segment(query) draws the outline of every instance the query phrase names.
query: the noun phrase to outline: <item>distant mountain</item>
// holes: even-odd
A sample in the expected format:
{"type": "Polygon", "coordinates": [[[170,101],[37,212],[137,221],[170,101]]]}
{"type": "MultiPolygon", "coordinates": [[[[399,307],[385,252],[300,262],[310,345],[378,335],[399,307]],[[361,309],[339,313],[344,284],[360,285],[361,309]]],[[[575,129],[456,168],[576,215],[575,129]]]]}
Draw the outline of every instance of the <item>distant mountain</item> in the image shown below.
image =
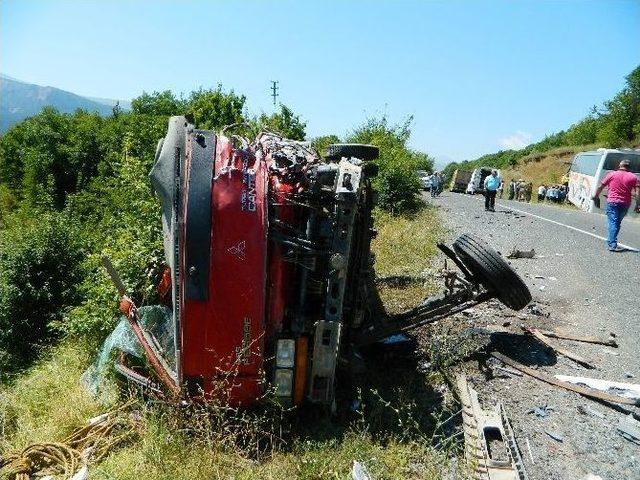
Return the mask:
{"type": "MultiPolygon", "coordinates": [[[[4,133],[13,125],[40,112],[43,107],[52,106],[64,113],[71,113],[79,109],[96,112],[101,115],[108,115],[112,113],[112,108],[117,101],[113,100],[84,97],[53,87],[31,84],[0,74],[0,133],[4,133]]],[[[120,106],[126,111],[130,108],[130,102],[120,102],[120,106]]]]}

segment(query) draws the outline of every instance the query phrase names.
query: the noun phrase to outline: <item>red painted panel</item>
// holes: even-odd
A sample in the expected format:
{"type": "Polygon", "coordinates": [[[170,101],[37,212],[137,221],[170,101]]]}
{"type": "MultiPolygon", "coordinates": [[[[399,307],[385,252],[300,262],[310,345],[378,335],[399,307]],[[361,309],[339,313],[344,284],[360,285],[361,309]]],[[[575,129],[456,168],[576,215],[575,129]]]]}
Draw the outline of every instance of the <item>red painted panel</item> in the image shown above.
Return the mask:
{"type": "Polygon", "coordinates": [[[216,386],[218,381],[228,381],[233,385],[229,392],[231,405],[244,405],[252,403],[263,392],[260,380],[263,358],[265,327],[265,305],[267,238],[267,170],[264,162],[259,162],[247,151],[233,149],[228,139],[219,136],[217,144],[212,195],[212,230],[209,299],[205,301],[185,301],[182,310],[182,340],[183,374],[185,378],[201,377],[205,393],[227,392],[228,388],[216,386]]]}

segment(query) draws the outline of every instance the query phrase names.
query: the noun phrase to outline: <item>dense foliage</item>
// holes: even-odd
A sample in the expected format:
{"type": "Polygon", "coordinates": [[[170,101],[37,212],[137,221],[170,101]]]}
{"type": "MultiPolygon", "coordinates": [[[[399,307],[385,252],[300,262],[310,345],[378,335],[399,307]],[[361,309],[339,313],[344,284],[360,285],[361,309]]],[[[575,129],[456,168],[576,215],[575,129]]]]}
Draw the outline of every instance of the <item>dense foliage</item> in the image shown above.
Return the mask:
{"type": "Polygon", "coordinates": [[[554,148],[584,145],[593,145],[614,148],[640,144],[640,65],[627,76],[625,86],[613,99],[606,102],[601,108],[593,107],[590,113],[587,117],[571,126],[566,130],[545,137],[542,141],[531,144],[520,150],[503,150],[496,153],[485,155],[471,161],[453,162],[445,168],[444,173],[449,177],[456,168],[471,169],[481,166],[490,166],[498,168],[508,168],[516,165],[520,160],[529,155],[534,155],[554,148]]]}
{"type": "Polygon", "coordinates": [[[78,302],[80,298],[78,288],[83,277],[82,264],[83,255],[80,242],[72,222],[60,215],[46,214],[31,221],[17,223],[14,227],[5,231],[0,242],[0,379],[6,376],[16,365],[24,364],[34,358],[38,347],[57,337],[52,324],[61,319],[65,308],[78,302]]]}
{"type": "MultiPolygon", "coordinates": [[[[145,93],[133,100],[131,113],[115,109],[108,118],[82,111],[64,115],[50,107],[11,128],[0,140],[0,369],[6,373],[28,363],[40,347],[62,335],[81,335],[97,344],[114,325],[116,293],[100,263],[100,256],[109,255],[138,304],[155,302],[155,288],[163,263],[162,240],[158,203],[153,194],[147,176],[153,162],[157,142],[165,133],[169,115],[185,115],[199,128],[218,130],[228,124],[242,124],[239,131],[253,136],[263,127],[295,140],[305,140],[306,123],[284,104],[274,114],[248,118],[245,112],[245,97],[219,87],[209,90],[200,89],[182,98],[169,91],[145,93]]],[[[368,121],[346,140],[378,145],[381,149],[379,185],[381,207],[396,212],[416,209],[419,185],[414,173],[417,168],[430,169],[432,164],[427,155],[408,149],[410,119],[402,125],[390,126],[385,118],[368,121]]],[[[313,144],[321,151],[330,143],[339,142],[339,137],[328,135],[314,140],[313,144]]]]}

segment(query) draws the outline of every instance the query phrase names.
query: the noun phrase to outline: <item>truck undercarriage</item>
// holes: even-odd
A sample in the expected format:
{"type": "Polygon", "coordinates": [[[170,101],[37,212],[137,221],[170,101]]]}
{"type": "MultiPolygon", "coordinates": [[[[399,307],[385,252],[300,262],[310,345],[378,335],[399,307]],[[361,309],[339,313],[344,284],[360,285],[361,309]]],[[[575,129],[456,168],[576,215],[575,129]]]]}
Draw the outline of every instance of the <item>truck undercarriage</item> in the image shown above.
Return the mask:
{"type": "MultiPolygon", "coordinates": [[[[532,298],[526,286],[506,261],[479,238],[463,234],[452,246],[438,245],[444,254],[458,267],[458,271],[444,270],[445,292],[397,315],[387,314],[376,288],[371,241],[376,236],[372,215],[376,195],[371,183],[377,172],[378,149],[372,145],[331,144],[322,159],[305,143],[288,140],[268,131],[260,134],[253,143],[242,137],[195,129],[184,117],[171,117],[167,135],[159,144],[150,178],[162,204],[162,218],[167,269],[164,285],[171,314],[174,346],[169,359],[152,335],[138,323],[137,310],[120,285],[121,310],[126,314],[150,368],[131,365],[124,354],[115,369],[129,379],[180,398],[218,396],[223,383],[224,394],[231,405],[250,406],[268,394],[287,404],[312,403],[330,405],[335,398],[336,370],[344,367],[360,350],[399,332],[406,332],[496,297],[515,311],[524,308],[532,298]]],[[[117,281],[117,275],[109,265],[110,274],[117,281]]]]}

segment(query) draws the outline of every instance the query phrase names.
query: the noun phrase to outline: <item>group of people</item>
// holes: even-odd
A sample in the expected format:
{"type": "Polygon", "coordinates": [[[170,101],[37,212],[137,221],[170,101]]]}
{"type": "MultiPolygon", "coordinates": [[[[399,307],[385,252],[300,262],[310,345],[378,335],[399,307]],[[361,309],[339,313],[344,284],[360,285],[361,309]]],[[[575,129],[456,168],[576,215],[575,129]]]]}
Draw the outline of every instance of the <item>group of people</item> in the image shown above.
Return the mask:
{"type": "Polygon", "coordinates": [[[543,184],[538,187],[538,202],[549,201],[555,203],[562,203],[566,200],[568,190],[567,186],[563,185],[551,185],[547,186],[543,184]]]}
{"type": "MultiPolygon", "coordinates": [[[[631,161],[624,159],[619,164],[618,170],[609,173],[602,181],[592,196],[593,201],[598,200],[603,188],[608,187],[606,212],[608,227],[608,236],[607,240],[609,251],[617,252],[626,250],[618,246],[617,239],[622,221],[631,207],[634,194],[636,198],[634,210],[640,214],[640,180],[636,175],[629,171],[631,161]]],[[[485,203],[485,210],[495,212],[495,196],[500,192],[501,198],[504,185],[496,170],[492,170],[491,174],[484,179],[485,203]]],[[[543,184],[538,188],[538,201],[543,201],[547,199],[554,202],[561,202],[566,198],[567,190],[566,185],[552,185],[548,187],[543,184]]],[[[517,182],[511,180],[509,186],[509,201],[515,198],[519,200],[530,201],[532,186],[531,182],[526,183],[521,179],[517,182]]]]}
{"type": "Polygon", "coordinates": [[[509,182],[508,197],[509,200],[514,200],[526,202],[530,202],[532,196],[533,186],[531,182],[525,182],[522,178],[517,181],[513,179],[509,182]]]}

